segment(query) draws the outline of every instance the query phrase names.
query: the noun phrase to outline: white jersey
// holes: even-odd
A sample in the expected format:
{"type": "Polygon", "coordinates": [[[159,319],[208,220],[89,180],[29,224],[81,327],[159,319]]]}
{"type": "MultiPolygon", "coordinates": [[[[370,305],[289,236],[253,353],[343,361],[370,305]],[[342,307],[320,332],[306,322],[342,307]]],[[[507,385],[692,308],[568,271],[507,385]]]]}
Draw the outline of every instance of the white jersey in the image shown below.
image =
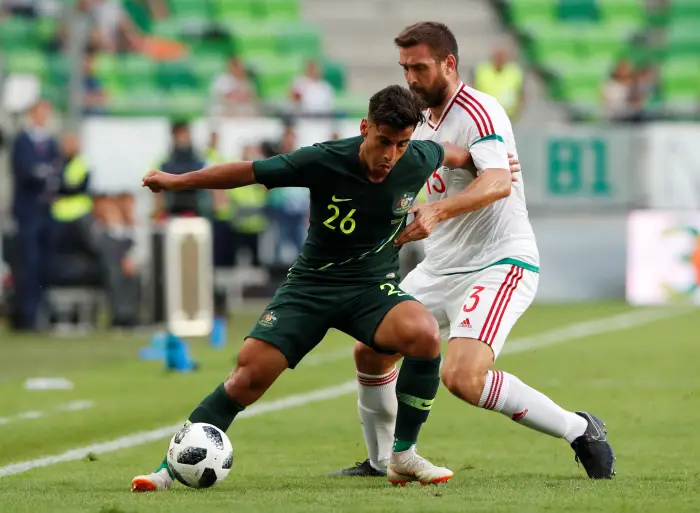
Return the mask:
{"type": "MultiPolygon", "coordinates": [[[[432,233],[425,241],[425,259],[421,266],[433,274],[446,274],[475,271],[507,259],[521,262],[535,267],[539,267],[539,256],[534,233],[528,218],[522,173],[519,173],[509,196],[479,210],[437,224],[432,233]]],[[[462,192],[483,171],[490,168],[509,169],[507,153],[518,154],[510,120],[501,105],[491,96],[461,83],[436,124],[424,123],[415,131],[413,138],[457,145],[470,151],[474,165],[472,170],[439,168],[425,184],[427,201],[431,203],[462,192]]]]}

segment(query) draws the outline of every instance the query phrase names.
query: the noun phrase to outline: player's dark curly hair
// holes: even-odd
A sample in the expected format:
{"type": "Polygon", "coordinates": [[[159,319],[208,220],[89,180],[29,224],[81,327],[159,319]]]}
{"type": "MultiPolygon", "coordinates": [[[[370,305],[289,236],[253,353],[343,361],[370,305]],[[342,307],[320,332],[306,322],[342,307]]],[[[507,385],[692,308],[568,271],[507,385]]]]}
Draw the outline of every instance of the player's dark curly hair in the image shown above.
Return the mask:
{"type": "Polygon", "coordinates": [[[459,64],[458,45],[455,37],[452,32],[445,24],[438,22],[425,21],[416,23],[403,29],[399,35],[394,40],[395,44],[400,48],[409,48],[417,45],[424,44],[429,48],[436,59],[442,62],[451,54],[459,64]]]}
{"type": "Polygon", "coordinates": [[[385,88],[374,94],[370,99],[369,105],[368,120],[378,125],[385,125],[395,130],[403,130],[409,127],[415,128],[424,121],[424,116],[422,112],[423,106],[422,101],[407,89],[398,85],[393,85],[385,88]]]}

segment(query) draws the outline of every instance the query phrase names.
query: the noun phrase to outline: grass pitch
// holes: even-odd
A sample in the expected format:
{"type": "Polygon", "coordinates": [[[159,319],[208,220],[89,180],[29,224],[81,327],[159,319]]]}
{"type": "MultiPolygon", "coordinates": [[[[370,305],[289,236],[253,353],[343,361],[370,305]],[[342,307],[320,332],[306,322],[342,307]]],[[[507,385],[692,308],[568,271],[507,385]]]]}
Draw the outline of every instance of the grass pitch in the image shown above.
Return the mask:
{"type": "MultiPolygon", "coordinates": [[[[68,512],[116,513],[273,512],[498,512],[549,511],[557,512],[700,511],[699,410],[700,375],[698,371],[700,314],[690,311],[673,317],[631,323],[625,328],[502,356],[496,365],[546,393],[565,408],[589,410],[605,420],[617,458],[618,475],[610,482],[589,482],[566,443],[528,430],[499,415],[467,406],[441,389],[430,418],[421,435],[420,453],[457,473],[447,486],[394,488],[380,478],[326,478],[324,474],[366,458],[352,390],[336,397],[238,419],[228,432],[234,447],[234,467],[227,480],[214,489],[196,491],[178,485],[168,493],[136,495],[128,492],[132,476],[151,471],[161,460],[167,446],[167,438],[67,462],[57,463],[0,479],[0,509],[3,513],[68,512]]],[[[83,338],[19,337],[0,331],[0,477],[8,464],[33,460],[177,423],[225,376],[232,365],[236,347],[257,316],[237,316],[229,328],[230,344],[218,352],[199,339],[191,342],[195,358],[202,364],[199,372],[183,375],[164,373],[161,363],[137,360],[137,351],[148,337],[93,334],[83,338]],[[23,388],[26,377],[63,377],[74,383],[71,390],[31,391],[23,388]]],[[[350,338],[334,331],[296,371],[285,373],[260,404],[345,384],[354,378],[350,338]]],[[[534,306],[520,321],[507,345],[557,329],[634,310],[620,303],[582,305],[534,306]]]]}

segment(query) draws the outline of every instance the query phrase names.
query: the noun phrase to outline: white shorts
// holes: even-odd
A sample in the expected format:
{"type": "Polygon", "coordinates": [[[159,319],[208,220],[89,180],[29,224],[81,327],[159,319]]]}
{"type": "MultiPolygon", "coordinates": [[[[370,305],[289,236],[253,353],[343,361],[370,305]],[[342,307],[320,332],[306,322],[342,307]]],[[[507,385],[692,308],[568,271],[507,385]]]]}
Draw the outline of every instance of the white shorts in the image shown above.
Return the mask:
{"type": "Polygon", "coordinates": [[[472,273],[452,275],[437,275],[426,271],[421,264],[407,275],[401,283],[401,288],[421,302],[439,322],[442,341],[454,338],[471,338],[481,340],[492,348],[495,360],[499,354],[509,333],[519,318],[531,304],[535,296],[538,284],[539,274],[515,265],[505,264],[492,266],[472,273]]]}

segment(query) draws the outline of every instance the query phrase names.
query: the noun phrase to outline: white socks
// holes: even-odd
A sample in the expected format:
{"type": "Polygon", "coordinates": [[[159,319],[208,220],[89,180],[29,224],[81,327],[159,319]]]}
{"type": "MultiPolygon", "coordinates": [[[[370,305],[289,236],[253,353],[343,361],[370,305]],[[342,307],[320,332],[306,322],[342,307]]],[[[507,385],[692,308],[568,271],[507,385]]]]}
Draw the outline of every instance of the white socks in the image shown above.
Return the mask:
{"type": "Polygon", "coordinates": [[[398,372],[396,368],[384,375],[374,376],[357,372],[358,388],[358,410],[363,429],[371,466],[377,470],[386,471],[392,452],[394,430],[397,412],[396,385],[398,372]]]}
{"type": "Polygon", "coordinates": [[[530,428],[560,438],[564,438],[570,443],[583,434],[588,426],[587,421],[574,413],[564,410],[543,394],[528,386],[514,376],[502,371],[488,371],[484,388],[479,403],[479,407],[497,411],[530,428]]]}

